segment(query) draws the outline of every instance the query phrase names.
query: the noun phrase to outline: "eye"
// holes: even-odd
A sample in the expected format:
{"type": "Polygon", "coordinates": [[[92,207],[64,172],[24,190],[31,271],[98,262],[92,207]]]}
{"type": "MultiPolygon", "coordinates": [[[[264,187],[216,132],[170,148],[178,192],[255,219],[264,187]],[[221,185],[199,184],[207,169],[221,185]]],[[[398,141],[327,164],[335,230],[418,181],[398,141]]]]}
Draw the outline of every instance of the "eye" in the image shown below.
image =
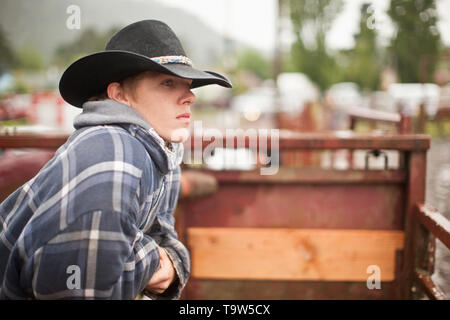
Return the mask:
{"type": "Polygon", "coordinates": [[[170,87],[173,86],[174,83],[173,80],[169,79],[167,79],[163,81],[162,84],[162,85],[170,87]]]}

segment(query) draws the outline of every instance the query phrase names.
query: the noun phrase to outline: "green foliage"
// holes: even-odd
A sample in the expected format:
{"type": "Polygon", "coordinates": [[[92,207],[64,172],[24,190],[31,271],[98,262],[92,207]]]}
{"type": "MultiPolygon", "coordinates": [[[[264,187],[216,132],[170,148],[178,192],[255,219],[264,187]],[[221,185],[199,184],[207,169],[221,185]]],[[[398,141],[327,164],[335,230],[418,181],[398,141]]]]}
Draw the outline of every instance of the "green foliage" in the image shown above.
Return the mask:
{"type": "MultiPolygon", "coordinates": [[[[325,42],[325,37],[331,26],[333,21],[342,8],[342,0],[289,0],[290,17],[292,22],[297,40],[291,47],[291,60],[288,67],[292,71],[296,71],[304,73],[322,89],[325,89],[335,82],[339,79],[339,73],[338,66],[333,55],[328,52],[325,42]]],[[[283,67],[284,71],[287,68],[283,67]]]]}
{"type": "Polygon", "coordinates": [[[254,49],[246,49],[238,55],[237,62],[237,70],[247,70],[251,72],[263,80],[267,79],[271,77],[271,65],[268,60],[268,59],[264,57],[260,54],[258,50],[254,49]]]}
{"type": "Polygon", "coordinates": [[[13,51],[7,38],[4,32],[2,27],[0,25],[0,75],[4,73],[12,68],[15,62],[13,51]]]}
{"type": "Polygon", "coordinates": [[[24,46],[17,51],[17,62],[14,68],[25,71],[30,71],[34,72],[36,71],[40,71],[44,69],[44,62],[40,52],[33,48],[29,46],[24,46]]]}
{"type": "Polygon", "coordinates": [[[361,89],[377,90],[379,85],[381,66],[381,54],[376,41],[376,30],[371,21],[371,16],[370,5],[364,4],[361,8],[361,13],[359,33],[355,35],[355,46],[352,50],[348,50],[345,54],[347,55],[348,66],[343,69],[343,81],[349,81],[357,83],[361,89]]]}
{"type": "Polygon", "coordinates": [[[336,62],[335,57],[327,52],[325,46],[324,42],[320,41],[317,50],[308,50],[299,42],[294,43],[291,49],[291,65],[295,71],[301,72],[305,74],[323,90],[327,88],[332,84],[338,81],[340,73],[339,67],[336,62]]]}
{"type": "Polygon", "coordinates": [[[23,80],[21,76],[16,76],[15,82],[13,86],[9,91],[15,93],[20,94],[29,93],[34,90],[23,80]]]}
{"type": "Polygon", "coordinates": [[[294,29],[297,35],[302,32],[304,27],[308,27],[313,36],[323,37],[330,28],[335,18],[341,10],[343,4],[342,0],[289,0],[289,6],[291,14],[291,19],[294,26],[294,29]]]}
{"type": "Polygon", "coordinates": [[[441,41],[439,32],[437,27],[438,15],[435,0],[391,0],[390,7],[388,13],[397,29],[397,33],[392,40],[391,45],[391,51],[394,64],[396,65],[399,76],[402,82],[428,82],[432,81],[432,75],[435,69],[437,61],[439,57],[441,41]]]}
{"type": "Polygon", "coordinates": [[[251,48],[245,48],[234,55],[230,55],[227,64],[230,67],[226,68],[225,66],[220,67],[228,71],[225,72],[231,77],[232,84],[233,82],[232,94],[235,95],[241,94],[247,91],[251,87],[264,80],[272,78],[272,65],[268,58],[264,57],[257,49],[251,48]]]}
{"type": "Polygon", "coordinates": [[[116,32],[120,29],[117,27],[113,27],[103,33],[98,32],[91,28],[87,28],[74,42],[65,44],[59,45],[55,51],[54,60],[54,64],[61,66],[66,66],[79,58],[92,53],[96,52],[103,51],[107,42],[115,32],[116,32]]]}

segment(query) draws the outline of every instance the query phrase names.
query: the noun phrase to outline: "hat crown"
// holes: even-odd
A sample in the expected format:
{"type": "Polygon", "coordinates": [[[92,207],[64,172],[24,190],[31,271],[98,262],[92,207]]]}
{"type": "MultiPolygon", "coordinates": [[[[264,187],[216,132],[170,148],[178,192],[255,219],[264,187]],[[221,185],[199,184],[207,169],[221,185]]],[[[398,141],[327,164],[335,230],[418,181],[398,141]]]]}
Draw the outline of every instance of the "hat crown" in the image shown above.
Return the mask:
{"type": "Polygon", "coordinates": [[[187,56],[178,38],[171,28],[166,24],[160,21],[154,20],[143,20],[127,26],[114,34],[107,44],[105,50],[107,51],[114,50],[127,51],[143,55],[150,58],[154,57],[169,56],[187,56]]]}
{"type": "Polygon", "coordinates": [[[105,91],[109,84],[146,71],[154,71],[192,80],[192,88],[213,84],[231,88],[231,83],[223,76],[211,71],[203,71],[193,68],[192,61],[188,58],[178,38],[169,26],[163,22],[155,20],[142,20],[125,27],[112,36],[108,42],[104,51],[95,53],[81,58],[74,62],[64,71],[59,83],[59,89],[62,97],[70,104],[80,107],[90,98],[105,91]]]}

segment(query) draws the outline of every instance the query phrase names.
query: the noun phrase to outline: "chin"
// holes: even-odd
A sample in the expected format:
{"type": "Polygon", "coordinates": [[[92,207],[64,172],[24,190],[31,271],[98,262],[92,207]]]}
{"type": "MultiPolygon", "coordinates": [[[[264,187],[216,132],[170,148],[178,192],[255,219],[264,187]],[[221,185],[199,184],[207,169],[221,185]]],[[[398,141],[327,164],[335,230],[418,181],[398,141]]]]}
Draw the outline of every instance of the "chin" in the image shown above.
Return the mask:
{"type": "Polygon", "coordinates": [[[189,128],[179,128],[177,129],[172,131],[169,139],[168,140],[172,142],[177,143],[184,142],[189,138],[190,134],[189,128]]]}

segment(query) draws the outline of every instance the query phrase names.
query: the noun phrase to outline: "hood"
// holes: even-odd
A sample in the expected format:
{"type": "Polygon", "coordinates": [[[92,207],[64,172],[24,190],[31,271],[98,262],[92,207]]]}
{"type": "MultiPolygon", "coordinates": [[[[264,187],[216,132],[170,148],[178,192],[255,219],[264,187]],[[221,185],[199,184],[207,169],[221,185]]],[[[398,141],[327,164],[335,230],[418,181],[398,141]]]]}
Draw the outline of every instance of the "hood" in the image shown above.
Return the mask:
{"type": "Polygon", "coordinates": [[[132,133],[142,143],[160,171],[164,174],[177,168],[181,164],[184,149],[182,143],[177,143],[169,142],[167,146],[164,140],[136,110],[127,105],[110,99],[99,101],[89,101],[84,103],[82,113],[75,117],[73,125],[77,129],[88,126],[103,125],[110,125],[115,124],[120,125],[132,133]]]}

